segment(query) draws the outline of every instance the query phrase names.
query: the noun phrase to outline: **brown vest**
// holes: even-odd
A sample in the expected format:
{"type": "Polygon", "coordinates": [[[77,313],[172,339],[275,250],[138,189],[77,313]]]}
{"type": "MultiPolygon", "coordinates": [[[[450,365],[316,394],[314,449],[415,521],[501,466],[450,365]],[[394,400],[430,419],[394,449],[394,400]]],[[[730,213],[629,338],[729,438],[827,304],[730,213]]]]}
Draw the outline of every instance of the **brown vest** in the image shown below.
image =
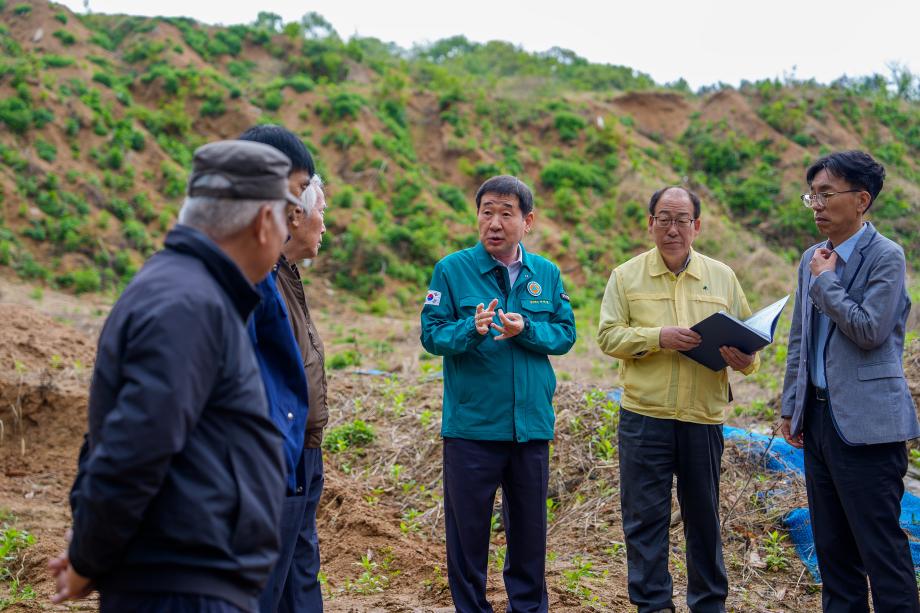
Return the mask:
{"type": "Polygon", "coordinates": [[[277,265],[277,286],[287,308],[295,337],[301,353],[308,385],[308,396],[309,410],[306,430],[305,447],[318,448],[322,445],[323,430],[328,421],[327,396],[327,386],[324,365],[324,348],[323,343],[313,322],[307,305],[304,288],[296,265],[289,262],[282,256],[277,265]]]}

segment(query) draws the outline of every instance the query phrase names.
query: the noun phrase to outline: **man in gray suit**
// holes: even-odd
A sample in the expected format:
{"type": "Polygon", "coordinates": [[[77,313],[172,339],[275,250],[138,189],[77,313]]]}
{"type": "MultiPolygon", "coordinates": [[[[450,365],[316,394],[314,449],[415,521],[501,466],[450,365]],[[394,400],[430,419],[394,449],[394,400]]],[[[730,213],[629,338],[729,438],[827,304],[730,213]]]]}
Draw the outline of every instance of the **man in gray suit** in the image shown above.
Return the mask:
{"type": "Polygon", "coordinates": [[[908,540],[899,523],[907,460],[906,440],[920,436],[920,427],[902,369],[902,352],[910,302],[905,287],[906,264],[903,249],[862,219],[882,188],[886,170],[869,155],[859,151],[845,151],[823,157],[810,166],[805,176],[811,192],[802,196],[804,204],[813,211],[817,229],[829,239],[806,250],[800,264],[782,400],[781,434],[795,447],[804,447],[807,494],[818,560],[823,583],[822,597],[824,612],[869,612],[867,574],[876,612],[920,612],[917,586],[908,540]]]}

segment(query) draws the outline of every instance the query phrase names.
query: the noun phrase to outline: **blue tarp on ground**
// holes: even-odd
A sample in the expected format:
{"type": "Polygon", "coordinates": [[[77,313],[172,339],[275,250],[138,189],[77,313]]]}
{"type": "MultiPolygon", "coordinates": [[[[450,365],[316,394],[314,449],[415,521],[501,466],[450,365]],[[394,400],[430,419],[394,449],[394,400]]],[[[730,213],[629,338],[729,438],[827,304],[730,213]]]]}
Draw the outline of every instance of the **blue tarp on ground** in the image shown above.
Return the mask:
{"type": "MultiPolygon", "coordinates": [[[[724,425],[724,435],[726,439],[736,441],[741,449],[747,450],[753,460],[764,465],[767,469],[780,472],[794,474],[804,478],[804,455],[802,450],[791,446],[785,440],[724,425]]],[[[798,508],[788,513],[783,519],[799,557],[817,582],[821,582],[814,547],[814,540],[807,508],[798,508]]],[[[915,568],[920,569],[920,543],[913,539],[920,539],[920,498],[906,491],[902,499],[901,525],[911,537],[910,547],[915,568]]]]}

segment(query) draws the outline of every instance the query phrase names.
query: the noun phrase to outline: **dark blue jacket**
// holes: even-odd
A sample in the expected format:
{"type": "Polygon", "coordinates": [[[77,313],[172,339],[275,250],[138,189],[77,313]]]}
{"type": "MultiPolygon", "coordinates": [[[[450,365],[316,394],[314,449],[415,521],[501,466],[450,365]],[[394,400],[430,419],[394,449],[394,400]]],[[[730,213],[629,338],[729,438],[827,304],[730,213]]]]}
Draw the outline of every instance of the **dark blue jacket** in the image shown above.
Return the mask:
{"type": "Polygon", "coordinates": [[[284,302],[277,288],[273,275],[269,275],[255,287],[262,297],[248,324],[248,332],[255,350],[268,401],[270,417],[284,438],[283,448],[286,462],[288,495],[303,493],[304,483],[298,483],[296,468],[303,450],[308,411],[307,383],[301,356],[284,302]]]}
{"type": "Polygon", "coordinates": [[[180,225],[167,235],[165,249],[152,257],[128,286],[109,315],[100,336],[89,401],[89,430],[80,456],[78,474],[72,490],[73,538],[69,550],[70,562],[78,573],[94,580],[102,591],[182,592],[222,597],[245,610],[254,610],[259,593],[277,559],[279,543],[277,527],[283,498],[285,473],[280,434],[270,419],[258,366],[244,325],[259,296],[231,260],[200,232],[180,225]]]}

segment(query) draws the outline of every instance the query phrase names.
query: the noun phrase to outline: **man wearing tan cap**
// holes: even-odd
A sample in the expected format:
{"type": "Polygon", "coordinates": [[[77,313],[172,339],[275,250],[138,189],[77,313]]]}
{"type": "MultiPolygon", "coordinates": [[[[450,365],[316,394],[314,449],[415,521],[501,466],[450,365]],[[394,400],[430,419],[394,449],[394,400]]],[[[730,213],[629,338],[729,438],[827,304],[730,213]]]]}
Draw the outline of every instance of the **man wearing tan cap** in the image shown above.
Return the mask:
{"type": "Polygon", "coordinates": [[[279,431],[268,417],[265,393],[244,323],[258,300],[253,284],[264,278],[277,260],[286,232],[284,214],[286,202],[299,203],[287,190],[290,160],[271,146],[251,142],[225,141],[205,145],[196,151],[186,199],[176,227],[166,236],[164,249],[151,257],[114,305],[100,336],[88,407],[89,426],[71,494],[73,533],[68,551],[48,564],[58,584],[54,602],[83,597],[98,588],[101,611],[254,612],[259,594],[278,555],[278,521],[286,474],[279,431]]]}

